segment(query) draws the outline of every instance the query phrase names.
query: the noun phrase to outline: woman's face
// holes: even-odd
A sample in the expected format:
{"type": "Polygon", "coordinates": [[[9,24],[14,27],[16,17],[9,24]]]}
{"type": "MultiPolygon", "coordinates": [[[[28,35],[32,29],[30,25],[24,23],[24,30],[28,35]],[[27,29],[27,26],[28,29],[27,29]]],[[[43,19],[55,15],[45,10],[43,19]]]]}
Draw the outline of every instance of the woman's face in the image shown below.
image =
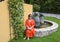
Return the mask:
{"type": "Polygon", "coordinates": [[[31,19],[32,19],[31,15],[30,18],[31,19]]]}
{"type": "Polygon", "coordinates": [[[32,19],[31,15],[29,18],[28,16],[28,19],[32,19]]]}

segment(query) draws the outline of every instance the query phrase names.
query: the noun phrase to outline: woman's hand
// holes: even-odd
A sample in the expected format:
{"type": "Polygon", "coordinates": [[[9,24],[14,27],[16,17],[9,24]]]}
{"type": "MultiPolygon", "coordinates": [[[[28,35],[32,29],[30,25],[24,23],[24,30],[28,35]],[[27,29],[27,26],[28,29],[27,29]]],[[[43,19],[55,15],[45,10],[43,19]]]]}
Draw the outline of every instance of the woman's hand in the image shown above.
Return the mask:
{"type": "Polygon", "coordinates": [[[31,28],[27,28],[30,30],[31,30],[31,28]]]}
{"type": "Polygon", "coordinates": [[[34,28],[34,25],[30,27],[31,29],[34,28]]]}
{"type": "Polygon", "coordinates": [[[34,25],[30,27],[27,28],[30,30],[34,27],[34,25]]]}
{"type": "Polygon", "coordinates": [[[34,25],[30,27],[28,26],[27,25],[27,29],[31,30],[34,26],[34,25]]]}
{"type": "Polygon", "coordinates": [[[28,28],[25,28],[30,30],[32,29],[28,26],[25,26],[28,28]]]}

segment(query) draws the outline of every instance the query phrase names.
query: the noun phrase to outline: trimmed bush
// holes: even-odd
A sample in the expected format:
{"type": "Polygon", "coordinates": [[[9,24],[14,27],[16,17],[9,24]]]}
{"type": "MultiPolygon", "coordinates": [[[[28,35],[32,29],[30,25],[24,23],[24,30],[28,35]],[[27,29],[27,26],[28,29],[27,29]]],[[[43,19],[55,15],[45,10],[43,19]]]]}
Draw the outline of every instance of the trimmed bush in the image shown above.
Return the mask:
{"type": "Polygon", "coordinates": [[[8,0],[8,5],[10,18],[10,24],[13,28],[13,34],[15,37],[13,38],[17,39],[23,36],[23,0],[8,0]]]}

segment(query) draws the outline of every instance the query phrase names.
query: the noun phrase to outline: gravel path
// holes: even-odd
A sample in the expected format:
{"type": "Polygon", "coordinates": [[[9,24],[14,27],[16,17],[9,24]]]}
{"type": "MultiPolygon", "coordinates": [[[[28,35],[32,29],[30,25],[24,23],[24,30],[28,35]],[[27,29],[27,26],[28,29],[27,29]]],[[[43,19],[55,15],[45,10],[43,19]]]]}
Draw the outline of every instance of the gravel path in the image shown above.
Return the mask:
{"type": "MultiPolygon", "coordinates": [[[[41,13],[45,16],[47,16],[54,17],[60,19],[60,14],[55,14],[45,13],[41,13]]],[[[34,11],[33,14],[35,13],[34,11]]],[[[41,12],[36,12],[39,13],[41,12]]]]}
{"type": "Polygon", "coordinates": [[[45,13],[41,13],[45,16],[47,16],[54,17],[60,19],[60,15],[58,14],[53,14],[45,13]]]}

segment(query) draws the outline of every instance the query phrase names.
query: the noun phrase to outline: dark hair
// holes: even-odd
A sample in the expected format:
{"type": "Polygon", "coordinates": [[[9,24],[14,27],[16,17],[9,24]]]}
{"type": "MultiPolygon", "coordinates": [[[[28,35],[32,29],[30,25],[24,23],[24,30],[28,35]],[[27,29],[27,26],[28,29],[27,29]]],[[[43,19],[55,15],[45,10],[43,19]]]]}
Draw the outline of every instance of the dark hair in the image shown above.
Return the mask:
{"type": "Polygon", "coordinates": [[[28,20],[31,16],[32,17],[30,13],[28,16],[28,20]]]}

